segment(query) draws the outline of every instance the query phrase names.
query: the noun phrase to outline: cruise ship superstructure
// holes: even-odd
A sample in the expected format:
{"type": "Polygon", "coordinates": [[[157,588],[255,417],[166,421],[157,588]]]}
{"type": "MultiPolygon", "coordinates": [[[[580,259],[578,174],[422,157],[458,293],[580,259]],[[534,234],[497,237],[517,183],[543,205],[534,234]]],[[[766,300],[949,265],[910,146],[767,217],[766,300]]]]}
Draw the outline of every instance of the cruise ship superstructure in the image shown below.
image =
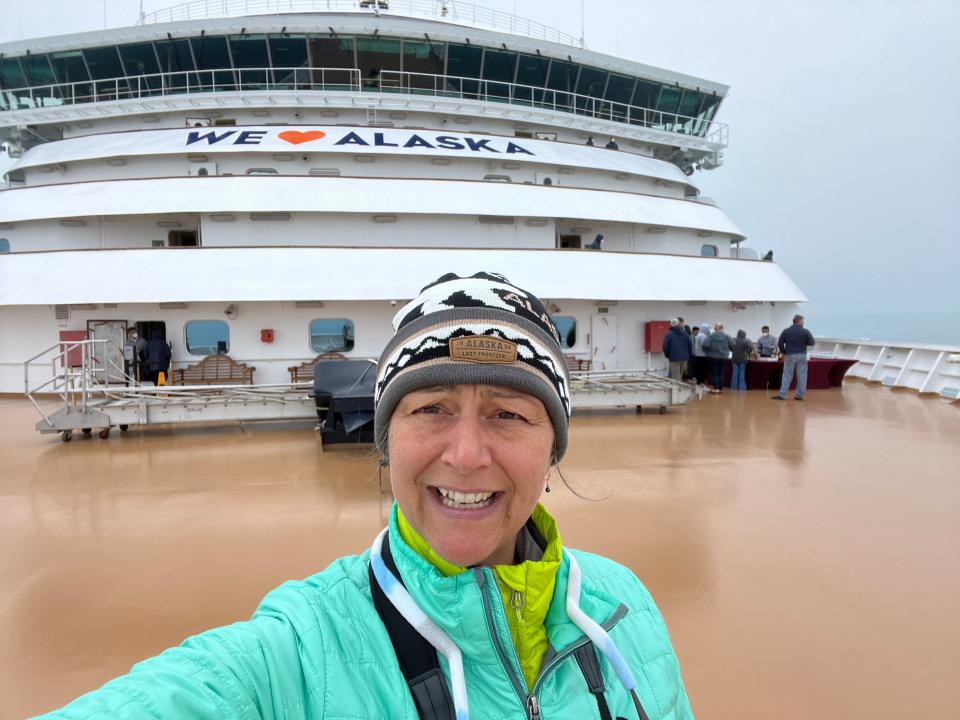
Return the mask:
{"type": "Polygon", "coordinates": [[[764,323],[782,329],[805,297],[779,266],[744,246],[742,230],[696,187],[697,172],[719,167],[728,141],[726,125],[714,119],[728,89],[724,85],[590,51],[573,38],[536,23],[457,2],[306,0],[232,2],[192,2],[145,18],[131,27],[0,45],[0,136],[16,165],[9,171],[0,203],[0,392],[23,391],[23,362],[73,330],[115,340],[118,359],[125,327],[135,325],[145,336],[159,330],[172,345],[175,369],[219,352],[255,366],[257,383],[284,383],[288,367],[329,350],[351,357],[377,357],[390,333],[391,319],[401,303],[443,272],[497,271],[548,300],[568,353],[600,369],[661,367],[664,357],[644,344],[644,324],[681,315],[690,323],[723,321],[729,333],[743,327],[753,338],[764,323]]]}

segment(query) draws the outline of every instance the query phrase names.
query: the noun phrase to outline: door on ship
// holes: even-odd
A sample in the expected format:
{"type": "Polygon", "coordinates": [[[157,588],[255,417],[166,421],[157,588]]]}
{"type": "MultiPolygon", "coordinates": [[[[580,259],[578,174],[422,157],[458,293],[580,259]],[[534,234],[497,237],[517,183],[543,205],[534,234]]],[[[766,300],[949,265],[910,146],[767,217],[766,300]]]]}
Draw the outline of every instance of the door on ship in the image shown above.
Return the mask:
{"type": "MultiPolygon", "coordinates": [[[[160,335],[160,339],[166,342],[166,331],[165,322],[161,321],[138,321],[133,324],[136,328],[138,337],[144,341],[144,344],[152,338],[154,331],[159,331],[160,335]]],[[[146,380],[146,368],[138,361],[135,368],[136,378],[138,382],[142,382],[146,380]]]]}
{"type": "Polygon", "coordinates": [[[103,341],[94,343],[92,351],[95,371],[92,378],[94,382],[102,384],[125,384],[123,349],[127,325],[125,321],[94,321],[90,320],[87,327],[89,339],[103,341]]]}
{"type": "Polygon", "coordinates": [[[616,349],[617,349],[617,316],[609,314],[594,314],[591,319],[591,350],[592,370],[597,371],[614,370],[618,368],[616,349]]]}

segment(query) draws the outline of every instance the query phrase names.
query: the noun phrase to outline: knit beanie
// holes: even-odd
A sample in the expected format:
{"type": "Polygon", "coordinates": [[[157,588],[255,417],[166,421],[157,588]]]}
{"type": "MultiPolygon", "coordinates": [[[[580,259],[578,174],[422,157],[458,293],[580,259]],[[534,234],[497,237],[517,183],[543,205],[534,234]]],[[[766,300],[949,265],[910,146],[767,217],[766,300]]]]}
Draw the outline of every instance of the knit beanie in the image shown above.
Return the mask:
{"type": "Polygon", "coordinates": [[[504,276],[481,271],[469,277],[447,274],[423,288],[418,296],[399,311],[393,321],[395,334],[382,353],[378,365],[375,395],[375,443],[386,457],[388,428],[391,415],[403,396],[421,388],[447,385],[480,384],[506,387],[540,398],[548,413],[555,432],[555,461],[560,461],[566,449],[570,407],[568,370],[562,353],[558,334],[542,302],[532,294],[512,284],[504,276]]]}

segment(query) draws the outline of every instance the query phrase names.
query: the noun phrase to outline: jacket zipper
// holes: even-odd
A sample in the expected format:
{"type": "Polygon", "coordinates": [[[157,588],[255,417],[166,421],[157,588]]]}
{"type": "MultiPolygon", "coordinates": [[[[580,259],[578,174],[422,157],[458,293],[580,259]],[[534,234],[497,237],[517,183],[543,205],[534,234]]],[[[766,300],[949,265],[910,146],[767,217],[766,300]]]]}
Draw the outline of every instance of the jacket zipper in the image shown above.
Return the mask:
{"type": "MultiPolygon", "coordinates": [[[[589,638],[584,637],[555,656],[541,672],[535,682],[532,691],[528,693],[525,686],[517,677],[516,669],[511,665],[494,623],[492,603],[488,594],[488,586],[496,587],[491,570],[483,568],[474,568],[474,573],[481,591],[481,597],[488,629],[493,639],[496,652],[513,685],[518,697],[526,712],[528,720],[542,720],[538,696],[541,686],[548,675],[564,660],[581,647],[589,643],[589,638]],[[484,570],[491,572],[490,583],[484,570]]],[[[627,607],[621,603],[609,619],[600,626],[607,632],[627,614],[627,607]]],[[[516,664],[519,668],[519,658],[516,664]]],[[[513,605],[513,596],[510,603],[513,605]]]]}

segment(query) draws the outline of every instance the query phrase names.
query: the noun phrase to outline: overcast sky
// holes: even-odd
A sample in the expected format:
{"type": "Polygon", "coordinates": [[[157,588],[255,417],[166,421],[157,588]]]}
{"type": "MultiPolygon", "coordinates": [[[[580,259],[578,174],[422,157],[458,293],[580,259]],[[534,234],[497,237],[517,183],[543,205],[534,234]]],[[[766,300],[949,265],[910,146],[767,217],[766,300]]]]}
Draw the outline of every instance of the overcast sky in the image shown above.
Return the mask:
{"type": "MultiPolygon", "coordinates": [[[[762,253],[773,248],[775,257],[810,299],[807,324],[816,332],[831,329],[839,322],[871,326],[864,334],[877,338],[876,324],[917,326],[914,339],[960,344],[960,249],[960,195],[958,133],[960,126],[960,3],[956,0],[725,0],[586,0],[584,36],[591,49],[725,83],[732,87],[717,119],[731,125],[725,166],[693,176],[705,193],[714,198],[748,236],[748,244],[762,253]]],[[[138,0],[1,0],[0,42],[104,27],[104,8],[108,27],[133,24],[138,15],[138,0]]],[[[479,4],[525,16],[579,36],[581,12],[578,0],[482,0],[479,4]]],[[[146,12],[176,4],[165,0],[143,0],[146,12]]]]}

